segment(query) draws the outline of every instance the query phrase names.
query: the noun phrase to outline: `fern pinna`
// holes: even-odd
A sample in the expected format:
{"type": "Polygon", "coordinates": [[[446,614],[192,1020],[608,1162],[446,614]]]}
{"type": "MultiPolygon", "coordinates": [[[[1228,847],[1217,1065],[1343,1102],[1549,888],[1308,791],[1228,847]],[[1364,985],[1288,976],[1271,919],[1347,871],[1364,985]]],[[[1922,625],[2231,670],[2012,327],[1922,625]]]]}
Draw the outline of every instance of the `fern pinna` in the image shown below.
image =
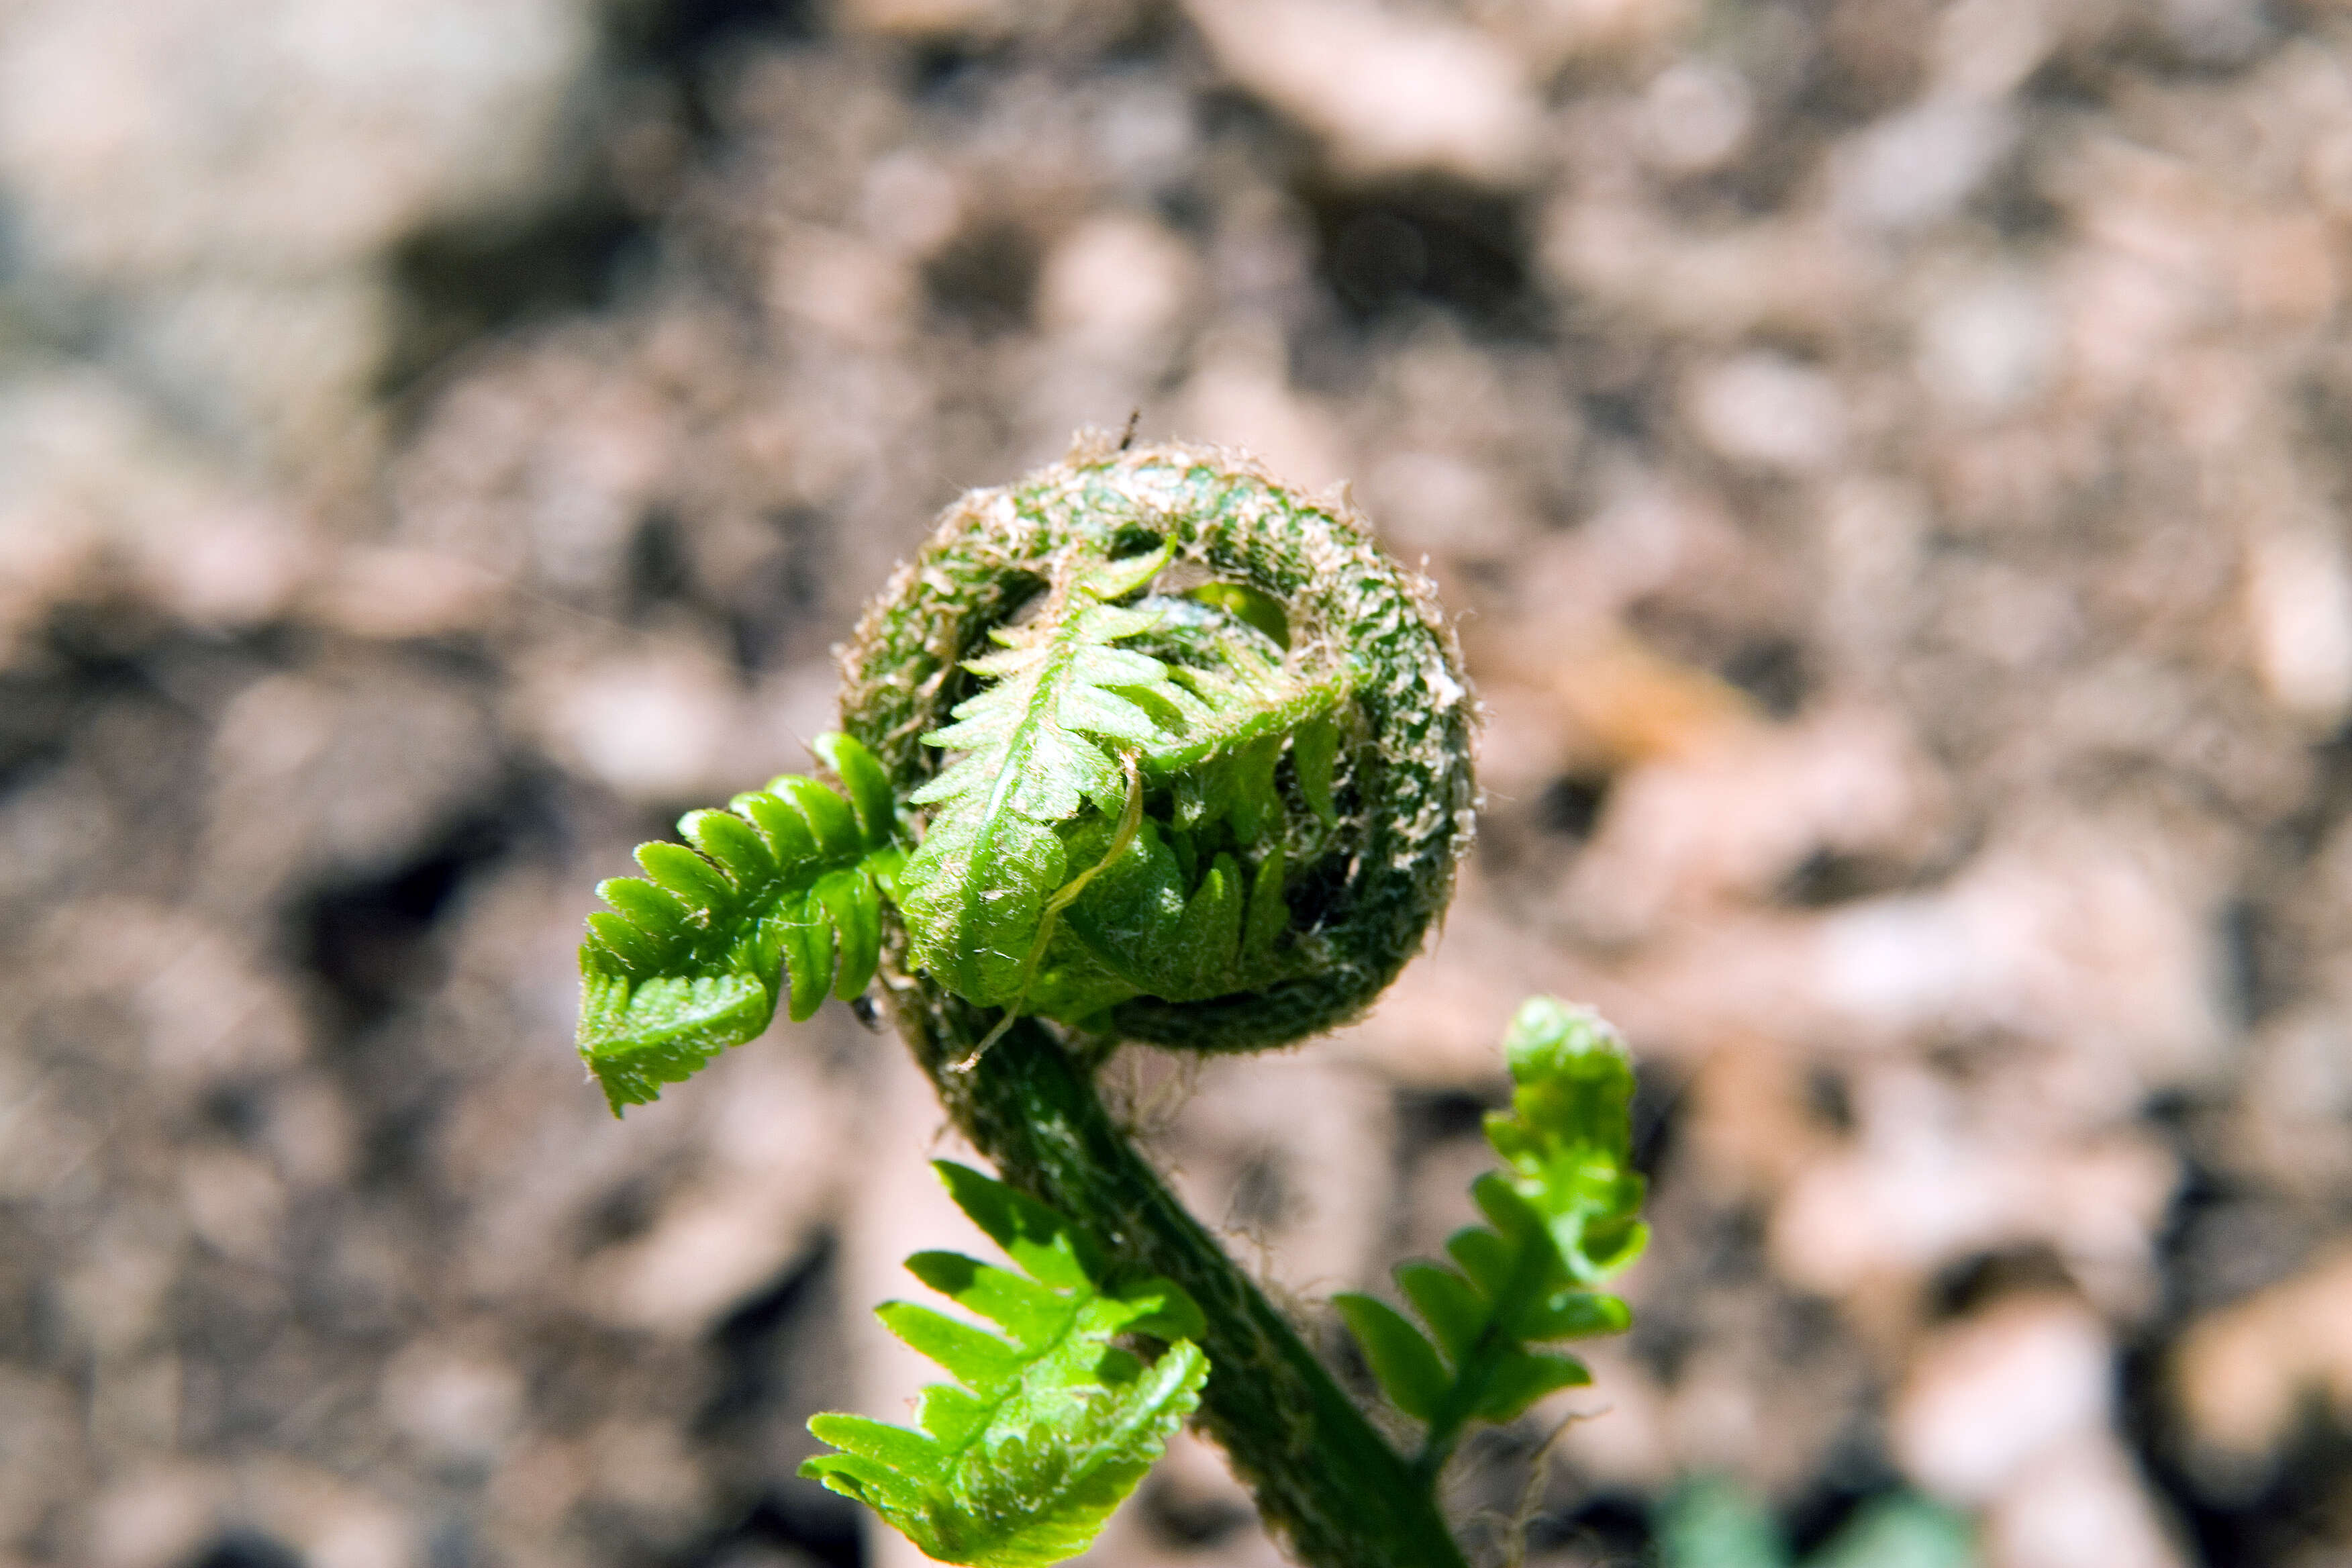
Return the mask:
{"type": "Polygon", "coordinates": [[[652,1100],[663,1084],[684,1080],[720,1050],[764,1031],[787,984],[793,1020],[811,1017],[829,991],[845,1000],[862,994],[874,977],[880,952],[882,902],[905,860],[896,802],[887,780],[863,745],[838,734],[820,737],[815,747],[843,782],[847,797],[809,778],[787,775],[730,802],[728,811],[694,811],[680,821],[680,832],[701,854],[667,842],[643,845],[635,855],[647,878],[608,879],[597,890],[613,910],[592,915],[581,958],[583,983],[578,1045],[614,1109],[652,1100]]]}
{"type": "Polygon", "coordinates": [[[1203,1327],[1200,1308],[1166,1279],[1124,1277],[1096,1244],[1060,1215],[962,1165],[934,1163],[958,1205],[1018,1267],[1017,1274],[950,1252],[919,1252],[907,1265],[922,1282],[1004,1330],[1004,1337],[921,1306],[892,1301],[878,1310],[886,1327],[961,1380],[925,1390],[916,1431],[841,1413],[815,1416],[810,1430],[839,1451],[808,1460],[801,1472],[869,1504],[937,1562],[1022,1568],[1057,1563],[1082,1552],[1197,1404],[1208,1364],[1196,1342],[1203,1327]],[[1118,1342],[1141,1338],[1162,1344],[1150,1365],[1118,1342]]]}
{"type": "Polygon", "coordinates": [[[961,667],[991,683],[952,710],[956,722],[924,735],[923,743],[962,755],[909,797],[930,815],[908,872],[904,906],[914,962],[966,1001],[1054,1017],[1078,1027],[1106,1025],[1112,1006],[1142,994],[1180,1002],[1258,989],[1306,966],[1293,943],[1285,889],[1291,844],[1276,771],[1291,743],[1291,783],[1308,826],[1330,821],[1330,769],[1344,671],[1313,679],[1284,668],[1267,634],[1208,600],[1160,595],[1122,606],[1170,562],[1173,543],[1109,562],[1082,541],[1056,558],[1042,613],[1024,626],[991,634],[1005,647],[961,667]]]}
{"type": "Polygon", "coordinates": [[[1021,1272],[924,1253],[915,1272],[1004,1333],[895,1303],[885,1321],[961,1380],[927,1393],[914,1429],[830,1415],[814,1426],[835,1447],[809,1473],[866,1501],[937,1559],[992,1565],[1049,1563],[1079,1550],[1187,1415],[1220,1443],[1295,1554],[1316,1565],[1461,1564],[1435,1495],[1439,1469],[1469,1421],[1508,1419],[1582,1369],[1534,1345],[1624,1326],[1622,1306],[1589,1289],[1639,1251],[1639,1181],[1625,1170],[1625,1058],[1603,1027],[1550,1004],[1523,1013],[1509,1044],[1515,1101],[1488,1131],[1507,1166],[1475,1191],[1491,1226],[1454,1238],[1455,1268],[1420,1263],[1399,1279],[1433,1338],[1369,1297],[1339,1301],[1391,1397],[1427,1427],[1417,1456],[1396,1453],[1274,1306],[1138,1153],[1093,1087],[1095,1066],[1119,1041],[1210,1052],[1282,1047],[1355,1016],[1389,984],[1444,905],[1472,828],[1471,697],[1430,584],[1390,561],[1344,501],[1304,500],[1231,454],[1172,445],[1130,452],[1095,439],[1015,486],[968,494],[873,604],[844,653],[843,733],[818,742],[837,786],[794,777],[680,823],[690,845],[642,847],[643,879],[609,881],[584,946],[581,1050],[618,1112],[764,1029],[782,997],[794,1019],[874,985],[952,1118],[1005,1184],[947,1168],[950,1189],[1021,1272]]]}

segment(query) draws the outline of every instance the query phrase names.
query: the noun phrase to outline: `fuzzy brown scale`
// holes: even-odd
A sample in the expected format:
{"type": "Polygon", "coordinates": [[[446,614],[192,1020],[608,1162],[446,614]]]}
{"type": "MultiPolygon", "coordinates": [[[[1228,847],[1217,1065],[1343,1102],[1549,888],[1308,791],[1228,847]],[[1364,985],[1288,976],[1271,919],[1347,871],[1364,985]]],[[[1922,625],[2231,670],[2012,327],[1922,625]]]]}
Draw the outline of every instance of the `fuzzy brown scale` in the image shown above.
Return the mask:
{"type": "Polygon", "coordinates": [[[1285,1045],[1347,1021],[1366,1007],[1413,953],[1450,895],[1454,867],[1472,835],[1471,742],[1475,709],[1431,584],[1384,556],[1346,502],[1308,501],[1278,485],[1251,460],[1223,450],[1172,444],[1123,452],[1096,436],[1083,438],[1065,460],[1009,487],[971,493],[950,508],[921,553],[896,573],[842,654],[844,728],[875,752],[902,801],[938,773],[940,757],[921,738],[943,727],[971,680],[961,668],[1052,579],[1057,559],[1075,547],[1130,552],[1162,542],[1215,580],[1252,588],[1279,604],[1290,626],[1294,666],[1346,670],[1349,689],[1339,763],[1340,821],[1297,879],[1324,890],[1296,914],[1294,939],[1311,947],[1309,972],[1240,995],[1173,1002],[1145,995],[1120,1004],[1110,1017],[1118,1036],[1184,1049],[1245,1050],[1285,1045]]]}

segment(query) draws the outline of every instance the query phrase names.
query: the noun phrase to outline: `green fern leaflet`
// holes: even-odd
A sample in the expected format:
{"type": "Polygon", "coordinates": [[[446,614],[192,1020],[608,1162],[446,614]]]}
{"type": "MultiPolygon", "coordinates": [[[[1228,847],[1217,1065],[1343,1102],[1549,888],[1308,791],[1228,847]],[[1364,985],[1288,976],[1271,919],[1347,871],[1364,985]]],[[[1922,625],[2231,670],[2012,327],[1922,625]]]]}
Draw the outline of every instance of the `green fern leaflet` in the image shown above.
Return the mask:
{"type": "Polygon", "coordinates": [[[1257,988],[1297,973],[1302,959],[1283,942],[1293,922],[1283,894],[1292,820],[1332,824],[1338,710],[1348,689],[1344,672],[1312,679],[1285,668],[1280,609],[1225,584],[1129,603],[1170,560],[1171,546],[1111,562],[1076,549],[1059,562],[1044,606],[1024,625],[992,634],[1002,647],[964,666],[991,682],[924,742],[959,755],[910,799],[932,814],[900,884],[913,958],[965,1000],[1087,1026],[1129,997],[1196,1000],[1257,988]]]}
{"type": "Polygon", "coordinates": [[[1066,880],[1067,857],[1055,826],[1076,817],[1089,802],[1108,816],[1122,816],[1131,787],[1121,760],[1161,735],[1160,724],[1135,700],[1141,691],[1168,684],[1164,662],[1116,646],[1156,626],[1157,618],[1110,603],[1137,592],[1169,559],[1166,546],[1149,555],[1108,563],[1079,557],[1066,563],[1044,611],[1026,626],[995,634],[1005,647],[966,666],[993,683],[953,710],[957,722],[923,737],[927,743],[965,754],[910,798],[933,811],[906,879],[905,910],[915,959],[941,984],[973,1003],[1000,1006],[1013,1004],[1026,990],[1049,898],[1066,880]]]}
{"type": "Polygon", "coordinates": [[[878,964],[882,904],[903,866],[897,812],[887,782],[872,755],[852,738],[820,736],[815,749],[841,780],[845,795],[806,777],[787,775],[732,801],[728,810],[691,812],[678,826],[694,848],[661,841],[640,846],[635,854],[646,878],[607,879],[597,890],[612,910],[591,915],[581,953],[583,996],[577,1046],[615,1110],[654,1100],[662,1085],[684,1080],[719,1051],[760,1035],[773,1016],[779,993],[788,989],[791,1017],[811,1016],[829,992],[847,1000],[864,992],[878,964]]]}
{"type": "Polygon", "coordinates": [[[919,1431],[845,1414],[821,1414],[808,1424],[815,1436],[839,1451],[809,1459],[800,1472],[872,1507],[933,1560],[983,1568],[1042,1568],[1082,1552],[1195,1407],[1209,1368],[1196,1340],[1204,1327],[1198,1306],[1168,1279],[1118,1278],[1098,1249],[1066,1218],[968,1167],[934,1163],[958,1205],[1016,1264],[1019,1274],[946,1251],[918,1253],[907,1264],[919,1279],[1003,1330],[1003,1335],[918,1305],[894,1301],[878,1310],[887,1327],[961,1380],[927,1388],[918,1409],[919,1431]],[[1119,1342],[1135,1336],[1166,1342],[1149,1365],[1119,1342]]]}
{"type": "Polygon", "coordinates": [[[1433,1479],[1469,1422],[1512,1420],[1547,1393],[1591,1381],[1586,1368],[1573,1357],[1530,1349],[1531,1344],[1622,1331],[1632,1321],[1622,1301],[1590,1289],[1634,1261],[1647,1239],[1638,1215],[1645,1184],[1629,1163],[1632,1068],[1620,1037],[1592,1013],[1539,995],[1522,1005],[1505,1038],[1514,1089],[1512,1110],[1487,1116],[1486,1137],[1511,1169],[1479,1176],[1472,1193],[1490,1226],[1465,1228],[1445,1244],[1455,1267],[1417,1260],[1395,1271],[1399,1285],[1431,1332],[1373,1297],[1348,1293],[1335,1300],[1382,1388],[1400,1410],[1427,1425],[1417,1470],[1433,1479]]]}

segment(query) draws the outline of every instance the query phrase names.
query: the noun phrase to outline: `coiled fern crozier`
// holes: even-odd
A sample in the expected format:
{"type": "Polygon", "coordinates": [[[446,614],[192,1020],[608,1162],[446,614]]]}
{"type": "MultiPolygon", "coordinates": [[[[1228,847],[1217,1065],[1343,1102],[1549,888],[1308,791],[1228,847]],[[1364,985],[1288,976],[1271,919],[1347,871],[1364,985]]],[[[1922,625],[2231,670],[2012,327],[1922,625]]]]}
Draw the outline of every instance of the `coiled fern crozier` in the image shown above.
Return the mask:
{"type": "Polygon", "coordinates": [[[1058,1562],[1081,1551],[1188,1416],[1220,1443],[1295,1554],[1322,1568],[1454,1568],[1464,1561],[1436,1502],[1439,1473],[1469,1422],[1508,1420],[1586,1371],[1542,1343],[1625,1328],[1624,1306],[1594,1289],[1640,1252],[1642,1182],[1627,1166],[1631,1068],[1617,1037],[1591,1016],[1543,997],[1523,1006],[1505,1044],[1515,1094],[1487,1129],[1504,1167],[1473,1188],[1486,1221],[1447,1243],[1452,1264],[1408,1263],[1397,1282],[1428,1331],[1372,1296],[1339,1299],[1375,1379],[1423,1438],[1401,1455],[1129,1142],[1093,1089],[1095,1067],[1122,1040],[1203,1052],[1280,1047],[1360,1015],[1422,943],[1472,834],[1471,698],[1430,584],[1385,557],[1345,503],[1301,499],[1230,453],[1171,445],[1130,451],[1090,437],[1055,467],[961,500],[872,605],[843,655],[842,732],[817,742],[838,787],[793,776],[680,823],[689,844],[642,847],[644,878],[606,882],[584,946],[580,1048],[618,1112],[766,1028],[781,999],[793,1018],[877,989],[951,1117],[1003,1179],[942,1165],[951,1194],[1019,1272],[940,1252],[909,1260],[917,1278],[1002,1331],[901,1302],[881,1310],[887,1325],[955,1376],[925,1394],[914,1429],[827,1415],[812,1426],[833,1448],[805,1472],[865,1500],[935,1559],[1007,1567],[1058,1562]]]}

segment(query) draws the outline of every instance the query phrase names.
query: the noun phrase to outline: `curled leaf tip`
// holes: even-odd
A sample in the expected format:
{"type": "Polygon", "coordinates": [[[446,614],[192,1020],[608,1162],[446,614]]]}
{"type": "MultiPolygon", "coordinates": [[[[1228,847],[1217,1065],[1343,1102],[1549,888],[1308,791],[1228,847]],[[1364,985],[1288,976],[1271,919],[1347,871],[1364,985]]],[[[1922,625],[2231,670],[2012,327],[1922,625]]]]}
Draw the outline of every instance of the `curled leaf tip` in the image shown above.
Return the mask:
{"type": "Polygon", "coordinates": [[[1504,1037],[1505,1058],[1514,1079],[1521,1083],[1570,1070],[1577,1059],[1605,1054],[1623,1060],[1629,1055],[1622,1034],[1595,1010],[1547,994],[1536,994],[1524,1001],[1514,1015],[1504,1037]]]}
{"type": "Polygon", "coordinates": [[[1175,444],[1122,451],[1093,443],[1012,486],[966,496],[871,607],[844,656],[844,728],[868,743],[902,798],[929,813],[899,900],[913,967],[961,1000],[1178,1049],[1239,1050],[1286,1045],[1357,1016],[1419,949],[1470,837],[1472,701],[1454,639],[1425,581],[1386,557],[1342,503],[1301,496],[1232,454],[1175,444]],[[1122,832],[1129,763],[1143,787],[1138,823],[1122,832]]]}

